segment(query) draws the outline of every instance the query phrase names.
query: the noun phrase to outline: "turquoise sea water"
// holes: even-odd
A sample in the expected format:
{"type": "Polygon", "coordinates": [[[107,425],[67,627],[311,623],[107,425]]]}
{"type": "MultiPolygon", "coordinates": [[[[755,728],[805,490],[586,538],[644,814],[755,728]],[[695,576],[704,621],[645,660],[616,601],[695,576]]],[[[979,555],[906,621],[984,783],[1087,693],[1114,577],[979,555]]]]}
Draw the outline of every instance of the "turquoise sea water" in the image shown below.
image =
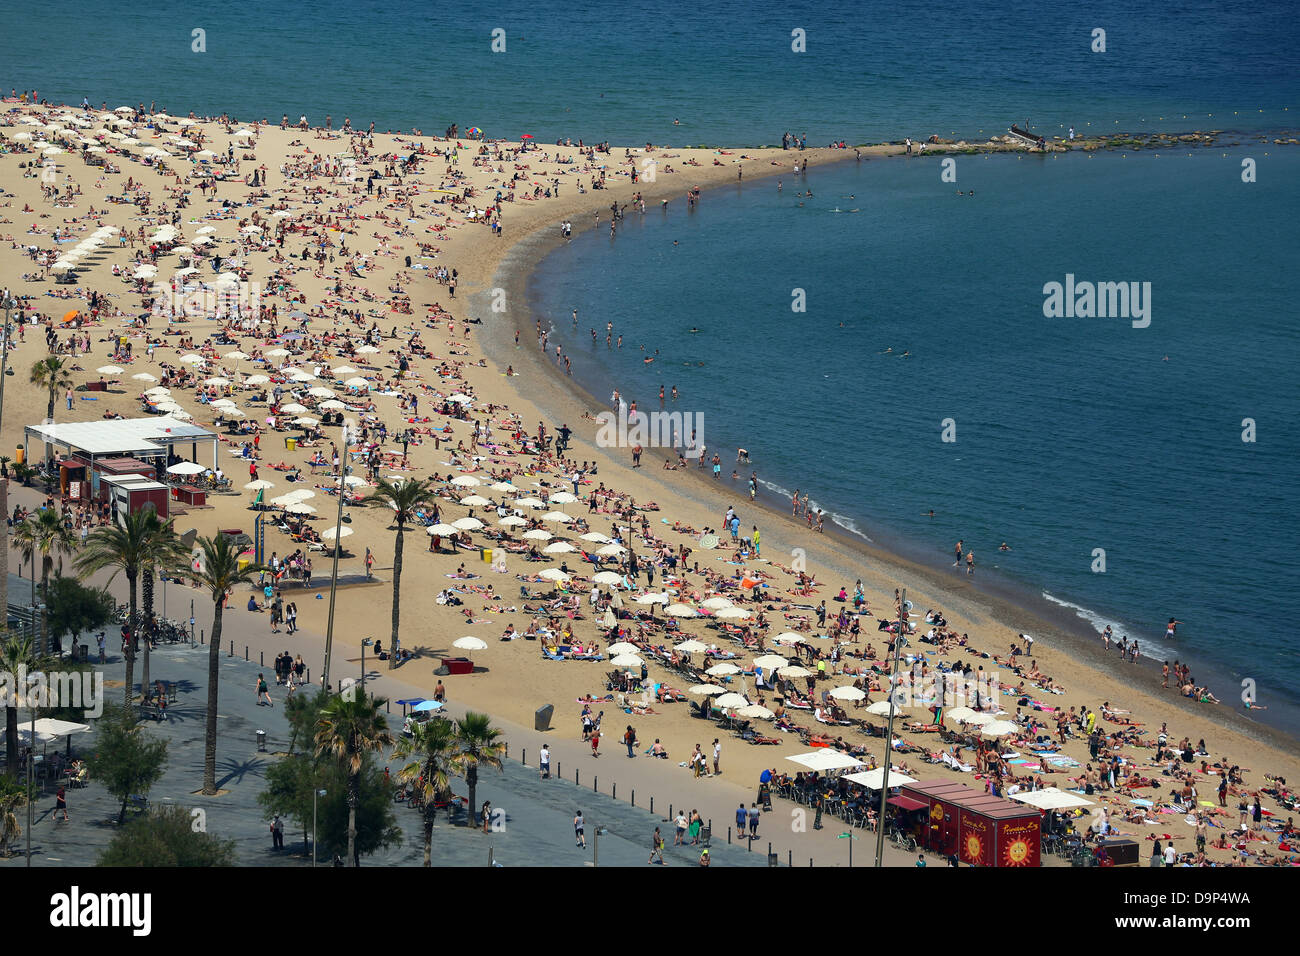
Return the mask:
{"type": "Polygon", "coordinates": [[[1225,5],[1209,0],[1163,5],[1106,0],[1086,3],[996,2],[770,3],[729,0],[706,4],[617,4],[588,2],[395,3],[372,0],[217,0],[201,5],[164,0],[97,5],[51,0],[40,4],[9,4],[0,41],[0,88],[36,89],[54,102],[157,103],[175,112],[230,113],[241,119],[351,117],[353,124],[440,132],[452,122],[483,127],[489,136],[584,137],[588,142],[774,145],[786,129],[817,143],[999,133],[1026,119],[1045,131],[1167,129],[1299,125],[1300,79],[1292,65],[1298,30],[1295,3],[1225,5]],[[1094,29],[1106,30],[1106,52],[1092,53],[1094,29]],[[505,51],[492,53],[494,30],[504,31],[505,51]],[[806,52],[792,52],[795,30],[803,30],[806,52]],[[194,52],[194,30],[202,30],[204,52],[194,52]]]}
{"type": "Polygon", "coordinates": [[[643,410],[658,409],[658,387],[679,387],[678,409],[704,414],[703,440],[721,453],[728,485],[739,445],[753,458],[736,487],[756,468],[773,501],[800,487],[843,528],[938,564],[962,538],[980,565],[1040,597],[1073,605],[1091,623],[1139,638],[1148,655],[1187,656],[1217,664],[1216,694],[1236,699],[1235,681],[1254,677],[1263,704],[1295,696],[1282,677],[1295,652],[1294,638],[1278,629],[1278,612],[1290,596],[1300,438],[1295,419],[1300,338],[1294,315],[1300,151],[1247,147],[1222,150],[1039,157],[960,157],[956,185],[942,182],[938,157],[839,164],[792,177],[712,190],[693,213],[680,201],[627,218],[613,241],[602,227],[553,252],[533,277],[531,303],[556,328],[550,340],[574,356],[575,374],[603,397],[616,387],[643,410]],[[1150,282],[1150,326],[1136,329],[1128,318],[1045,318],[1044,284],[1077,280],[1150,282]],[[1173,615],[1183,622],[1177,646],[1165,643],[1161,623],[1173,615]],[[605,346],[606,320],[625,338],[622,350],[605,346]],[[1243,183],[1241,160],[1256,159],[1258,182],[1243,183]],[[806,293],[807,313],[791,311],[796,287],[806,293]],[[1243,442],[1244,419],[1254,420],[1257,441],[1243,442]],[[569,314],[576,306],[583,323],[575,335],[569,314]],[[951,420],[956,441],[944,442],[944,420],[951,420]]]}

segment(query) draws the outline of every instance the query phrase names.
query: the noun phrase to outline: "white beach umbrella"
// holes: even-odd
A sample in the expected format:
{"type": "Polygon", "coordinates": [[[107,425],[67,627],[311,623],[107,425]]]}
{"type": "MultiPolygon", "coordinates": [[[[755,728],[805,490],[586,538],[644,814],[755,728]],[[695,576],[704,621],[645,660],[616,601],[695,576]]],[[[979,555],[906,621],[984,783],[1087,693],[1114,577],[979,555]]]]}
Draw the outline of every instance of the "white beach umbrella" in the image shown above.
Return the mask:
{"type": "Polygon", "coordinates": [[[358,370],[346,365],[341,365],[333,369],[333,373],[337,376],[341,377],[347,375],[352,375],[356,374],[358,370]]]}
{"type": "Polygon", "coordinates": [[[674,603],[665,608],[665,612],[668,616],[687,618],[697,616],[698,612],[692,608],[684,604],[678,603],[674,603]]]}
{"type": "Polygon", "coordinates": [[[461,475],[451,480],[452,485],[464,487],[471,487],[481,485],[482,481],[478,478],[471,475],[461,475]]]}
{"type": "Polygon", "coordinates": [[[549,554],[568,553],[576,552],[578,549],[568,542],[560,541],[548,545],[543,549],[543,553],[549,554]]]}
{"type": "Polygon", "coordinates": [[[206,363],[207,359],[196,353],[189,353],[178,358],[178,361],[194,365],[200,365],[206,363]]]}
{"type": "Polygon", "coordinates": [[[472,494],[460,499],[460,504],[469,507],[473,507],[482,506],[490,504],[489,500],[480,495],[472,494]]]}
{"type": "Polygon", "coordinates": [[[625,653],[612,658],[610,662],[613,666],[620,667],[635,667],[639,668],[644,662],[637,654],[625,653]]]}
{"type": "Polygon", "coordinates": [[[753,616],[751,612],[735,606],[721,609],[715,612],[714,616],[720,618],[741,620],[739,619],[747,619],[753,616]]]}
{"type": "Polygon", "coordinates": [[[100,374],[107,375],[115,375],[120,374],[124,371],[121,367],[114,365],[107,365],[98,368],[96,371],[100,374]]]}
{"type": "Polygon", "coordinates": [[[168,467],[166,470],[168,474],[180,475],[184,476],[201,474],[208,470],[205,466],[193,462],[185,461],[180,462],[168,467]]]}
{"type": "Polygon", "coordinates": [[[719,696],[727,693],[726,688],[721,686],[709,684],[697,684],[688,688],[688,692],[697,696],[719,696]]]}
{"type": "Polygon", "coordinates": [[[482,521],[472,517],[464,517],[451,522],[452,526],[460,530],[475,530],[480,529],[485,526],[482,521]]]}
{"type": "Polygon", "coordinates": [[[784,678],[791,679],[811,676],[813,672],[799,665],[788,665],[777,669],[777,674],[784,678]]]}
{"type": "Polygon", "coordinates": [[[523,534],[522,537],[529,540],[548,541],[554,536],[551,533],[542,529],[533,529],[523,534]]]}
{"type": "Polygon", "coordinates": [[[595,584],[618,585],[623,582],[623,577],[615,572],[607,571],[602,571],[594,575],[592,580],[595,584]]]}
{"type": "Polygon", "coordinates": [[[452,647],[465,650],[483,650],[487,648],[487,644],[480,638],[473,636],[466,636],[458,639],[452,643],[452,647]]]}
{"type": "MultiPolygon", "coordinates": [[[[345,475],[342,480],[345,485],[350,488],[369,487],[369,484],[363,479],[354,475],[345,475]]],[[[339,483],[337,479],[333,482],[336,486],[339,483]]]]}
{"type": "Polygon", "coordinates": [[[515,500],[513,504],[517,506],[535,509],[539,509],[545,506],[543,502],[536,498],[528,497],[524,497],[515,500]]]}
{"type": "Polygon", "coordinates": [[[577,502],[579,499],[571,493],[566,491],[562,491],[551,495],[549,500],[553,504],[565,504],[577,502]]]}
{"type": "Polygon", "coordinates": [[[721,597],[713,597],[701,602],[700,606],[714,611],[733,606],[733,603],[728,599],[721,597]]]}
{"type": "Polygon", "coordinates": [[[756,658],[753,662],[755,666],[760,667],[766,670],[770,670],[787,666],[789,663],[788,659],[779,655],[769,654],[756,658]]]}
{"type": "MultiPolygon", "coordinates": [[[[888,716],[890,712],[890,700],[884,700],[873,703],[866,708],[866,712],[874,716],[888,716]]],[[[899,705],[896,701],[894,707],[895,713],[910,710],[909,706],[899,705]]]]}
{"type": "Polygon", "coordinates": [[[346,526],[337,526],[326,529],[320,533],[320,537],[324,540],[333,540],[336,538],[343,538],[354,534],[353,528],[346,526]]]}
{"type": "Polygon", "coordinates": [[[636,603],[644,605],[661,604],[667,604],[671,601],[666,593],[648,593],[634,597],[633,599],[636,603]]]}
{"type": "Polygon", "coordinates": [[[264,479],[258,479],[244,484],[244,489],[253,491],[264,490],[274,487],[274,483],[264,479]]]}
{"type": "Polygon", "coordinates": [[[514,515],[510,515],[501,519],[496,523],[500,526],[509,527],[513,527],[527,524],[527,520],[521,517],[514,515]]]}
{"type": "Polygon", "coordinates": [[[574,520],[572,517],[561,512],[556,511],[554,512],[549,512],[541,517],[543,521],[559,523],[568,523],[574,520]]]}
{"type": "Polygon", "coordinates": [[[360,389],[370,389],[370,383],[367,379],[359,377],[355,377],[345,380],[344,385],[349,388],[360,389]]]}
{"type": "Polygon", "coordinates": [[[437,535],[447,536],[456,534],[459,529],[445,523],[438,523],[431,526],[427,527],[426,531],[428,535],[432,536],[437,535]]]}
{"type": "Polygon", "coordinates": [[[376,354],[380,352],[380,349],[369,345],[364,345],[355,349],[354,351],[359,354],[376,354]]]}
{"type": "Polygon", "coordinates": [[[217,387],[223,387],[230,384],[230,380],[224,377],[219,376],[215,376],[204,380],[204,384],[207,385],[217,387]]]}
{"type": "Polygon", "coordinates": [[[303,502],[292,502],[284,506],[285,511],[292,514],[298,514],[307,515],[317,513],[317,508],[303,502]]]}
{"type": "Polygon", "coordinates": [[[305,406],[296,402],[290,402],[280,406],[280,413],[288,415],[295,415],[308,412],[310,410],[305,406]]]}
{"type": "Polygon", "coordinates": [[[708,645],[694,639],[688,639],[676,645],[674,649],[682,653],[695,653],[702,652],[708,649],[708,645]]]}
{"type": "Polygon", "coordinates": [[[1010,721],[1002,720],[995,720],[980,727],[980,731],[983,736],[992,738],[1006,736],[1020,732],[1021,728],[1016,724],[1010,721]]]}
{"type": "Polygon", "coordinates": [[[733,692],[728,692],[716,698],[714,702],[719,708],[728,709],[749,706],[748,700],[740,694],[733,692]]]}
{"type": "Polygon", "coordinates": [[[145,390],[144,394],[155,396],[166,395],[170,395],[170,389],[162,386],[156,386],[145,390]]]}
{"type": "Polygon", "coordinates": [[[556,582],[562,582],[570,580],[570,576],[563,571],[557,568],[549,568],[539,573],[539,577],[545,580],[556,582]]]}
{"type": "Polygon", "coordinates": [[[612,543],[603,546],[596,551],[596,554],[602,556],[616,556],[628,550],[620,545],[612,543]]]}
{"type": "Polygon", "coordinates": [[[268,376],[261,374],[255,374],[247,377],[244,381],[245,384],[254,386],[259,385],[268,384],[270,380],[268,376]]]}
{"type": "Polygon", "coordinates": [[[515,491],[517,490],[515,486],[509,482],[503,481],[499,481],[494,483],[490,486],[493,490],[502,491],[515,491]]]}
{"type": "Polygon", "coordinates": [[[157,377],[147,372],[141,372],[143,373],[138,373],[131,376],[133,380],[149,382],[154,382],[158,381],[157,377]]]}
{"type": "Polygon", "coordinates": [[[607,652],[611,655],[616,655],[626,653],[639,653],[640,648],[629,642],[622,641],[609,645],[607,652]]]}
{"type": "Polygon", "coordinates": [[[741,669],[734,664],[728,662],[724,662],[713,666],[705,671],[707,675],[716,677],[733,675],[741,672],[741,669]]]}
{"type": "Polygon", "coordinates": [[[751,704],[736,709],[735,715],[747,719],[759,719],[768,720],[774,717],[774,712],[763,706],[758,704],[751,704]]]}
{"type": "Polygon", "coordinates": [[[786,633],[775,638],[773,642],[783,645],[789,645],[806,644],[809,642],[804,638],[794,633],[786,633]]]}
{"type": "Polygon", "coordinates": [[[829,696],[835,699],[857,701],[867,698],[865,692],[858,688],[851,686],[838,687],[829,692],[829,696]]]}
{"type": "Polygon", "coordinates": [[[299,489],[285,493],[282,497],[286,499],[291,499],[297,501],[304,501],[314,498],[316,494],[315,491],[308,489],[299,489]]]}
{"type": "Polygon", "coordinates": [[[248,360],[251,356],[241,351],[232,351],[222,356],[222,361],[233,361],[238,362],[248,360]]]}
{"type": "Polygon", "coordinates": [[[336,399],[328,399],[319,403],[318,407],[322,410],[332,411],[333,410],[345,410],[348,406],[344,403],[336,399]]]}
{"type": "Polygon", "coordinates": [[[589,532],[581,535],[581,540],[591,542],[606,543],[610,543],[613,541],[609,537],[598,532],[589,532]]]}
{"type": "Polygon", "coordinates": [[[320,420],[310,416],[302,416],[293,419],[293,424],[305,427],[314,427],[320,424],[320,420]]]}

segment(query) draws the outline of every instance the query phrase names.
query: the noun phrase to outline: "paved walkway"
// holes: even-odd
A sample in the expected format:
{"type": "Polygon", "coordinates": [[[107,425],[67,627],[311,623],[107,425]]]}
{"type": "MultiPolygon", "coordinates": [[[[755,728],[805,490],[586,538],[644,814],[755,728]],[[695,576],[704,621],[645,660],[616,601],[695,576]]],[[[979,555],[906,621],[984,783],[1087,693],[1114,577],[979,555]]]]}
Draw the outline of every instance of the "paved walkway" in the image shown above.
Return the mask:
{"type": "MultiPolygon", "coordinates": [[[[178,684],[178,699],[163,722],[145,722],[146,733],[168,740],[167,771],[148,796],[152,805],[173,804],[200,809],[207,832],[234,841],[240,865],[311,866],[310,850],[301,832],[286,831],[284,851],[272,851],[268,819],[257,803],[267,769],[289,746],[289,730],[283,712],[284,688],[271,685],[275,707],[257,706],[255,690],[258,673],[271,671],[240,658],[222,657],[219,717],[218,785],[229,792],[212,798],[195,793],[202,787],[208,648],[181,644],[161,647],[153,656],[153,676],[178,684]],[[257,731],[266,733],[266,752],[258,752],[257,731]]],[[[698,848],[672,849],[672,829],[646,810],[558,779],[545,780],[515,760],[507,760],[504,772],[482,771],[476,798],[500,810],[489,833],[462,826],[465,814],[459,811],[451,825],[441,812],[435,825],[433,856],[434,865],[486,866],[491,855],[500,866],[586,866],[595,863],[597,826],[608,828],[598,843],[601,866],[647,865],[651,835],[658,824],[665,833],[667,866],[697,866],[698,848]],[[586,815],[587,850],[574,846],[572,819],[579,808],[586,815]]],[[[43,782],[34,805],[32,840],[33,866],[88,866],[113,837],[119,803],[96,782],[68,792],[70,822],[54,818],[54,785],[43,782]]],[[[403,844],[363,859],[362,866],[420,866],[423,859],[422,815],[401,806],[396,816],[406,838],[403,844]]],[[[711,856],[717,866],[766,866],[764,856],[714,841],[711,856]]],[[[122,662],[114,661],[102,668],[118,685],[106,691],[114,700],[120,692],[122,662]]],[[[15,856],[0,862],[0,869],[24,866],[25,839],[18,840],[15,856]]],[[[73,737],[74,753],[91,749],[92,735],[73,737]]],[[[453,792],[465,796],[465,782],[457,778],[453,792]]],[[[400,730],[400,715],[395,713],[391,725],[400,730]]]]}

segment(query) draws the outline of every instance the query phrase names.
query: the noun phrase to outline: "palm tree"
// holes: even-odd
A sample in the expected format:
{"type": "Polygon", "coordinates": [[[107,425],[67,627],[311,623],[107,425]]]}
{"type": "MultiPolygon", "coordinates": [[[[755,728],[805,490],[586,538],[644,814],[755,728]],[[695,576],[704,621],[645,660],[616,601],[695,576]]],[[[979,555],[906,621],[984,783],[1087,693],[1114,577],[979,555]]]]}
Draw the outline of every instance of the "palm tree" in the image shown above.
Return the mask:
{"type": "MultiPolygon", "coordinates": [[[[57,392],[71,388],[74,381],[71,374],[71,361],[52,355],[33,364],[30,376],[30,383],[39,388],[46,390],[48,394],[47,420],[53,421],[57,392]]],[[[47,459],[50,455],[52,446],[46,444],[47,459]]]]}
{"type": "Polygon", "coordinates": [[[394,760],[415,758],[397,772],[398,779],[404,782],[414,782],[423,799],[424,867],[431,867],[432,836],[437,797],[450,789],[449,777],[459,756],[459,746],[455,729],[449,721],[435,717],[423,722],[412,723],[410,739],[400,738],[392,755],[394,760]]]}
{"type": "Polygon", "coordinates": [[[358,697],[349,694],[335,695],[321,711],[316,738],[316,752],[318,756],[330,755],[340,761],[348,775],[347,800],[349,811],[348,834],[348,866],[356,866],[356,812],[359,799],[360,779],[365,752],[378,752],[393,744],[394,740],[387,727],[387,721],[382,709],[386,702],[383,698],[358,697]]]}
{"type": "Polygon", "coordinates": [[[187,569],[182,572],[198,580],[203,588],[210,592],[215,606],[209,652],[207,712],[203,794],[216,795],[216,757],[220,648],[222,632],[224,603],[229,592],[241,584],[252,584],[255,577],[269,569],[262,565],[250,563],[240,568],[240,552],[230,536],[220,533],[212,538],[199,538],[197,543],[202,553],[202,569],[187,569]]]}
{"type": "MultiPolygon", "coordinates": [[[[48,605],[48,589],[50,573],[53,569],[56,556],[73,553],[78,539],[65,525],[53,508],[43,508],[19,524],[14,532],[12,544],[21,551],[24,560],[33,560],[33,576],[35,572],[35,556],[39,553],[41,560],[41,577],[43,598],[48,605]]],[[[48,652],[48,614],[42,614],[39,650],[43,655],[48,652]]]]}
{"type": "MultiPolygon", "coordinates": [[[[43,665],[35,651],[33,639],[30,635],[21,635],[7,631],[0,645],[0,667],[12,682],[22,672],[31,673],[41,670],[43,665]]],[[[17,775],[18,713],[19,695],[26,693],[26,688],[11,687],[5,698],[6,764],[8,776],[17,775]]]]}
{"type": "Polygon", "coordinates": [[[480,765],[503,772],[502,758],[506,751],[506,744],[501,738],[501,731],[491,725],[490,715],[470,711],[454,725],[458,752],[455,769],[464,775],[468,786],[468,822],[472,827],[477,821],[476,787],[478,779],[478,769],[480,765]]]}
{"type": "MultiPolygon", "coordinates": [[[[124,515],[120,523],[98,528],[89,537],[75,563],[76,569],[85,576],[111,567],[114,578],[119,571],[124,572],[128,582],[129,610],[128,625],[132,639],[126,643],[125,705],[129,708],[134,686],[134,662],[139,633],[137,617],[137,587],[141,568],[146,565],[171,565],[184,559],[184,548],[176,534],[172,519],[163,522],[152,508],[124,515]]],[[[149,678],[149,642],[146,640],[142,689],[147,687],[149,678]]]]}
{"type": "Polygon", "coordinates": [[[434,496],[434,488],[432,483],[424,479],[404,480],[396,482],[380,479],[373,492],[363,500],[363,505],[385,507],[395,512],[396,528],[393,573],[393,588],[389,667],[393,668],[396,664],[396,656],[392,651],[396,648],[399,637],[400,589],[405,526],[414,516],[416,510],[434,496]]]}

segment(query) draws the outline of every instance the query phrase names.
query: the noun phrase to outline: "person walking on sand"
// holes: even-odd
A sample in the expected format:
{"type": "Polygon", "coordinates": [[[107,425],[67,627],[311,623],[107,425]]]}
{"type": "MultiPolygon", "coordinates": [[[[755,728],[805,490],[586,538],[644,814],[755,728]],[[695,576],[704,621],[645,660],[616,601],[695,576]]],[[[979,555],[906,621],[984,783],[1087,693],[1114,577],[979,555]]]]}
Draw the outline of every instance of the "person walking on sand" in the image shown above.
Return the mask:
{"type": "Polygon", "coordinates": [[[585,836],[585,824],[582,812],[579,808],[576,813],[573,823],[575,834],[575,846],[586,849],[585,836]]]}
{"type": "Polygon", "coordinates": [[[966,552],[966,568],[968,576],[972,576],[974,572],[975,562],[973,550],[966,552]]]}
{"type": "Polygon", "coordinates": [[[594,727],[593,728],[590,740],[593,758],[599,758],[598,749],[600,738],[600,733],[598,728],[594,727]]]}
{"type": "Polygon", "coordinates": [[[624,736],[624,742],[627,748],[627,754],[629,758],[634,758],[634,748],[636,741],[636,734],[632,725],[627,725],[624,736]]]}
{"type": "Polygon", "coordinates": [[[368,580],[372,578],[372,575],[374,563],[374,558],[370,548],[366,548],[365,560],[366,576],[368,580]]]}
{"type": "Polygon", "coordinates": [[[963,541],[959,540],[956,544],[954,549],[955,557],[954,567],[960,567],[962,561],[963,541]]]}
{"type": "Polygon", "coordinates": [[[721,747],[718,737],[713,740],[713,773],[720,776],[720,755],[721,747]]]}
{"type": "Polygon", "coordinates": [[[548,744],[543,743],[540,754],[540,775],[541,779],[550,779],[550,768],[551,756],[548,744]]]}
{"type": "Polygon", "coordinates": [[[674,846],[678,846],[683,845],[688,825],[688,819],[684,809],[679,811],[674,821],[675,833],[675,839],[674,846]]]}
{"type": "Polygon", "coordinates": [[[263,674],[259,674],[257,680],[257,703],[261,707],[264,697],[266,706],[273,706],[272,700],[269,694],[268,686],[263,674]]]}
{"type": "Polygon", "coordinates": [[[66,793],[64,786],[60,786],[56,793],[56,805],[54,813],[55,818],[61,810],[64,821],[68,823],[69,819],[67,808],[66,793]]]}

